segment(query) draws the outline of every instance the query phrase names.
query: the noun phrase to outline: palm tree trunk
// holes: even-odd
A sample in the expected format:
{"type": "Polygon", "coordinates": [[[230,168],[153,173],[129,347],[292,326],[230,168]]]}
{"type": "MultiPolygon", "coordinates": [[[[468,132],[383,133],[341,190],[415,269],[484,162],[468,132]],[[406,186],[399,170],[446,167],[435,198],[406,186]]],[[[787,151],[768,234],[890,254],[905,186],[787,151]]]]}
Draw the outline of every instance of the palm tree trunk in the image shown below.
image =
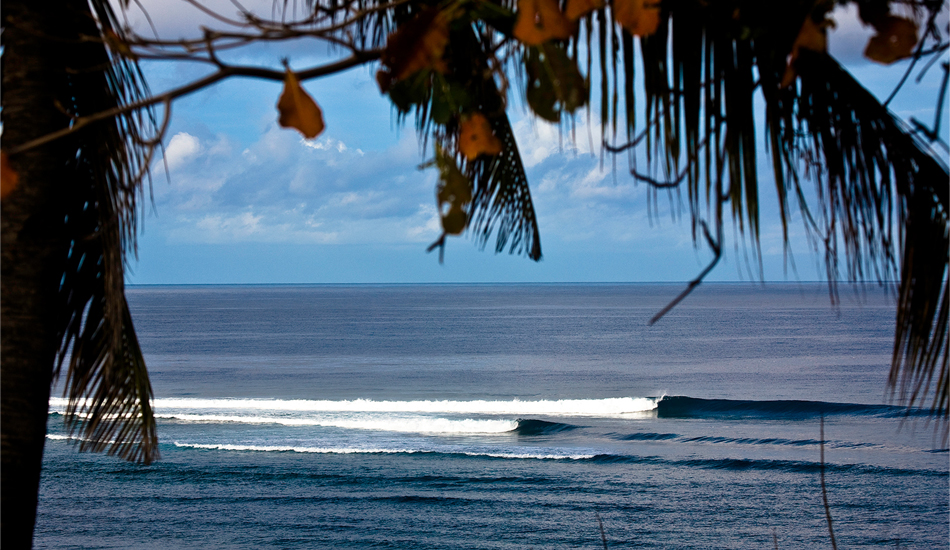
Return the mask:
{"type": "MultiPolygon", "coordinates": [[[[64,140],[11,156],[10,163],[19,176],[18,186],[0,202],[0,224],[3,228],[0,243],[0,408],[0,456],[3,462],[0,471],[0,530],[4,549],[31,548],[35,518],[52,376],[58,347],[61,318],[58,289],[70,240],[65,231],[62,185],[70,180],[65,172],[69,148],[64,140]]],[[[68,119],[58,107],[66,70],[63,51],[76,42],[75,18],[90,15],[86,3],[71,0],[54,3],[10,0],[3,5],[2,106],[3,125],[2,146],[5,150],[68,125],[68,119]]]]}

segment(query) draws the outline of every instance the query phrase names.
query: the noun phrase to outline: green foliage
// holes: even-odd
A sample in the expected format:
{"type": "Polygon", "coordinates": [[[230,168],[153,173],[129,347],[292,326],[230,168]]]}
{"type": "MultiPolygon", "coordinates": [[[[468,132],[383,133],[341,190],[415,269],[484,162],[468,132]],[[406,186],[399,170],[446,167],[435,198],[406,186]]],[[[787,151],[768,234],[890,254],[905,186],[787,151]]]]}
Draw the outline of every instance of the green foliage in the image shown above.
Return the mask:
{"type": "Polygon", "coordinates": [[[527,48],[527,56],[525,60],[525,67],[527,74],[526,99],[533,112],[542,118],[551,122],[560,122],[562,112],[571,113],[587,103],[589,93],[586,81],[581,75],[575,62],[570,59],[564,49],[553,43],[546,43],[527,48]]]}

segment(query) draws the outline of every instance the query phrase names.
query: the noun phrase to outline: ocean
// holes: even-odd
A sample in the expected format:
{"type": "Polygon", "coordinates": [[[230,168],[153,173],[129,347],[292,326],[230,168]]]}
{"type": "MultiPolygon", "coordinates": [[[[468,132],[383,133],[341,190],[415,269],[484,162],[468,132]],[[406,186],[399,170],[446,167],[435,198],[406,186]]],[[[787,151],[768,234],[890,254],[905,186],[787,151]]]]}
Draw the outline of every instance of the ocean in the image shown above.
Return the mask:
{"type": "Polygon", "coordinates": [[[831,306],[826,284],[704,284],[656,325],[647,323],[683,286],[659,284],[203,286],[131,287],[127,294],[154,388],[162,459],[146,467],[104,455],[78,452],[63,428],[61,389],[51,403],[35,539],[35,548],[372,548],[441,549],[604,548],[831,548],[820,481],[823,470],[835,537],[840,548],[948,548],[950,541],[950,453],[923,413],[905,414],[885,390],[893,337],[894,297],[877,287],[841,288],[838,306],[831,306]]]}

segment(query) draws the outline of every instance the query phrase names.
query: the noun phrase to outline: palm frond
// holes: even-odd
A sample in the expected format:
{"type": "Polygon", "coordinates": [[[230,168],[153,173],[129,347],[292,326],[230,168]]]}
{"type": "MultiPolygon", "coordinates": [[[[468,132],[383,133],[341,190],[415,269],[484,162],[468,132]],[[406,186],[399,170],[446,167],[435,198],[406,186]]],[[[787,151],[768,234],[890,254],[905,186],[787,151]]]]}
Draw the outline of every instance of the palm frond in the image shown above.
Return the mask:
{"type": "MultiPolygon", "coordinates": [[[[655,35],[640,40],[643,71],[646,154],[649,175],[632,168],[634,177],[660,190],[685,186],[696,240],[705,237],[715,249],[723,243],[710,238],[707,227],[722,228],[725,212],[757,248],[759,240],[759,183],[756,154],[760,122],[756,122],[755,92],[764,99],[764,134],[772,164],[784,240],[788,244],[791,198],[795,196],[809,232],[825,252],[824,260],[832,288],[838,279],[887,282],[901,277],[891,385],[909,407],[928,405],[934,414],[946,420],[950,411],[947,371],[948,171],[944,165],[846,71],[827,55],[801,49],[794,62],[798,85],[787,86],[788,56],[807,17],[820,27],[832,4],[805,1],[766,4],[742,1],[702,2],[694,0],[664,0],[663,21],[655,35]],[[804,186],[811,179],[814,192],[804,186]]],[[[610,62],[610,30],[601,29],[599,56],[602,103],[610,88],[604,69],[610,62]]],[[[629,139],[634,124],[631,93],[626,93],[626,128],[629,139]]],[[[888,11],[888,1],[863,2],[862,8],[888,11]]],[[[625,66],[634,49],[621,40],[625,66]]],[[[605,123],[618,113],[612,104],[601,118],[605,123]]],[[[632,79],[632,68],[623,75],[628,84],[632,79]]]]}
{"type": "Polygon", "coordinates": [[[503,114],[490,119],[496,135],[502,142],[502,153],[491,157],[481,157],[467,166],[467,174],[474,183],[473,199],[469,214],[469,229],[482,247],[486,244],[492,233],[496,233],[495,251],[502,252],[507,246],[510,253],[522,253],[536,262],[542,258],[539,229],[522,160],[507,115],[503,114]]]}
{"type": "Polygon", "coordinates": [[[947,285],[950,239],[950,190],[947,183],[950,177],[946,167],[846,71],[827,55],[805,55],[800,61],[802,84],[798,113],[814,139],[814,148],[821,152],[826,173],[823,215],[827,219],[825,241],[834,247],[836,225],[845,247],[849,277],[861,279],[870,274],[882,280],[896,269],[897,257],[900,253],[900,286],[894,350],[890,380],[891,387],[908,406],[930,406],[931,412],[946,421],[950,416],[950,378],[948,374],[948,300],[947,285]],[[895,221],[899,229],[899,243],[895,243],[892,231],[895,221]]]}
{"type": "MultiPolygon", "coordinates": [[[[436,71],[422,71],[391,86],[388,91],[402,118],[414,110],[417,129],[425,142],[431,135],[441,148],[454,152],[461,118],[475,112],[483,114],[489,121],[496,137],[501,141],[502,151],[499,155],[481,157],[464,163],[463,170],[471,182],[473,199],[468,209],[468,230],[479,246],[484,247],[493,233],[496,237],[495,251],[522,254],[536,261],[541,258],[540,234],[524,168],[511,126],[505,110],[506,100],[499,89],[490,60],[497,45],[491,32],[480,32],[466,17],[460,17],[452,26],[446,55],[448,71],[444,74],[436,71]]],[[[502,8],[496,7],[489,15],[510,23],[510,13],[506,19],[502,8]]]]}
{"type": "MultiPolygon", "coordinates": [[[[155,123],[150,112],[126,115],[70,136],[76,154],[70,158],[71,181],[63,182],[67,229],[72,238],[60,286],[62,325],[57,375],[68,355],[69,359],[66,377],[67,423],[72,433],[80,433],[80,449],[105,450],[127,459],[148,463],[158,456],[154,417],[151,410],[152,393],[145,364],[135,333],[124,292],[125,253],[134,250],[138,197],[153,144],[142,135],[142,127],[155,123]]],[[[82,41],[63,47],[68,67],[64,108],[75,116],[96,113],[147,95],[136,63],[121,58],[111,59],[98,37],[111,30],[117,22],[107,1],[92,1],[95,16],[86,8],[76,16],[82,41]]]]}
{"type": "MultiPolygon", "coordinates": [[[[452,65],[456,73],[466,80],[462,80],[471,94],[472,107],[486,114],[496,136],[502,143],[501,153],[490,157],[483,156],[466,163],[465,172],[473,184],[473,198],[468,212],[469,220],[468,229],[480,247],[486,245],[492,233],[496,235],[495,250],[497,254],[508,248],[509,253],[523,254],[536,262],[542,258],[539,228],[522,159],[505,108],[505,99],[501,94],[492,75],[488,60],[493,47],[490,36],[473,32],[469,26],[453,39],[452,65]]],[[[454,135],[457,128],[451,120],[445,127],[449,135],[454,135]]]]}

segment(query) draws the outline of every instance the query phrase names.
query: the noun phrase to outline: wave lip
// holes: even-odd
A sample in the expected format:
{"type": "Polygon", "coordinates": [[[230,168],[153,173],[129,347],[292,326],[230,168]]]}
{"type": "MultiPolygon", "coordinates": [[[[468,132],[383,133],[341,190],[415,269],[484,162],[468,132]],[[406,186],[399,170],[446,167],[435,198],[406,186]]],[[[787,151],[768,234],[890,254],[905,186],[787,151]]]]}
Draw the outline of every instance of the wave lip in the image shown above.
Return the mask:
{"type": "MultiPolygon", "coordinates": [[[[494,415],[515,415],[522,417],[533,415],[562,416],[617,416],[652,411],[657,408],[657,398],[622,397],[620,398],[544,400],[524,401],[518,399],[506,400],[480,400],[464,401],[444,400],[380,401],[368,399],[342,400],[337,401],[327,400],[233,399],[170,398],[156,398],[152,406],[158,412],[181,412],[199,410],[224,410],[237,412],[260,411],[280,412],[363,413],[373,412],[386,413],[471,414],[494,415]]],[[[49,400],[52,408],[64,409],[67,401],[61,397],[49,400]]]]}

